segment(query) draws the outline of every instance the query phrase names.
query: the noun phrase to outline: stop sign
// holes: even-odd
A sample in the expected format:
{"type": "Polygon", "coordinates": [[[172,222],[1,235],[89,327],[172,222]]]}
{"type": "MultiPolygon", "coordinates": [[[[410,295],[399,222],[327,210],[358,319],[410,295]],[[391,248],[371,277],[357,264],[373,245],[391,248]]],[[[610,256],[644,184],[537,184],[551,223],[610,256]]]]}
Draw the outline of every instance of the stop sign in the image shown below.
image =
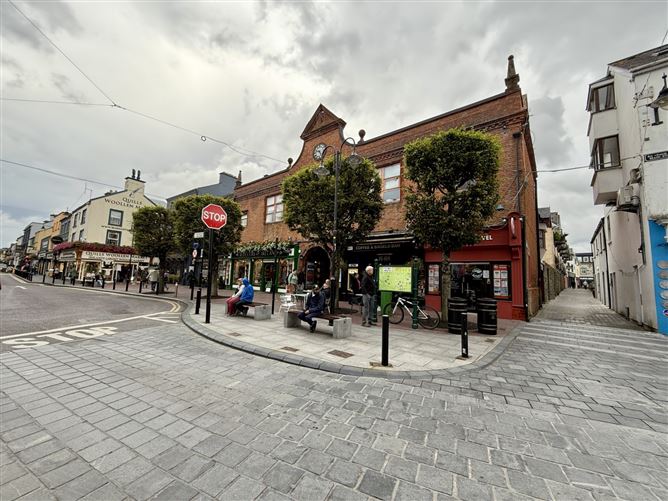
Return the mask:
{"type": "Polygon", "coordinates": [[[225,211],[221,206],[213,204],[209,204],[202,209],[201,219],[207,227],[216,230],[220,229],[226,225],[227,221],[227,215],[225,211]]]}

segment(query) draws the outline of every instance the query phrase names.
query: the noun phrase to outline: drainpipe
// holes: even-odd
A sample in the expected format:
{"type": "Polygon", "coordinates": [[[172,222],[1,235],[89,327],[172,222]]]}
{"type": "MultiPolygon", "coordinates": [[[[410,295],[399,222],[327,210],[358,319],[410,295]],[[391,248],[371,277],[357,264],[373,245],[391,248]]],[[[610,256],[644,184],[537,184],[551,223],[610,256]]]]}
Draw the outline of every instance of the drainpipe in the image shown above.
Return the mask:
{"type": "Polygon", "coordinates": [[[525,317],[526,321],[529,321],[528,299],[527,276],[527,266],[526,245],[525,222],[525,216],[520,217],[521,222],[522,240],[522,267],[523,293],[523,297],[525,312],[525,317]]]}
{"type": "Polygon", "coordinates": [[[604,215],[602,227],[603,233],[603,243],[605,247],[606,267],[605,273],[607,293],[607,305],[610,309],[612,305],[611,297],[611,293],[609,273],[608,243],[606,233],[606,216],[604,215]]]}

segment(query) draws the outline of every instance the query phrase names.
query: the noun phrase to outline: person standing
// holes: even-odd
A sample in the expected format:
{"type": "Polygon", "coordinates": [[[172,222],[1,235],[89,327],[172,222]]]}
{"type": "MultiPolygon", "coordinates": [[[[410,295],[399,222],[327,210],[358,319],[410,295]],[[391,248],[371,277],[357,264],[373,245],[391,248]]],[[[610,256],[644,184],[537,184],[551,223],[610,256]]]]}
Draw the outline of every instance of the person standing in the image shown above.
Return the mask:
{"type": "Polygon", "coordinates": [[[314,285],[313,290],[308,295],[305,304],[304,310],[297,315],[299,319],[309,324],[310,328],[309,329],[312,334],[315,330],[317,325],[317,321],[313,319],[322,315],[325,305],[325,297],[323,293],[321,293],[318,286],[314,285]]]}
{"type": "Polygon", "coordinates": [[[373,275],[374,270],[372,266],[367,266],[361,282],[361,286],[360,290],[362,294],[362,301],[363,305],[362,314],[362,326],[370,327],[375,324],[372,321],[372,309],[375,303],[376,289],[376,284],[373,275]]]}
{"type": "Polygon", "coordinates": [[[151,287],[151,290],[154,291],[156,290],[158,279],[159,281],[159,272],[156,268],[152,268],[149,272],[148,277],[151,287]]]}
{"type": "Polygon", "coordinates": [[[293,269],[291,273],[289,275],[287,281],[288,282],[287,291],[289,294],[293,294],[297,291],[298,279],[298,274],[296,270],[297,269],[293,269]]]}

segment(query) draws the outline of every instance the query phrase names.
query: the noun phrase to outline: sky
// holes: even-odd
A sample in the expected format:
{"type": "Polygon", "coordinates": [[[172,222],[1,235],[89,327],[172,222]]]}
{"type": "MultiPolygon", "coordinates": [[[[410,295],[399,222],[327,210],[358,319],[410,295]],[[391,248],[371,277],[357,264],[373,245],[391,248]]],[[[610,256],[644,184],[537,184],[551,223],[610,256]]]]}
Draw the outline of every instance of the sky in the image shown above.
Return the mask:
{"type": "MultiPolygon", "coordinates": [[[[141,170],[148,196],[164,198],[197,186],[217,183],[218,172],[228,172],[249,181],[285,168],[289,157],[297,158],[301,149],[300,134],[320,102],[347,122],[346,134],[357,138],[357,130],[366,129],[366,140],[504,91],[507,57],[513,53],[522,91],[527,94],[538,171],[589,165],[587,85],[605,75],[608,63],[660,45],[668,28],[668,2],[599,2],[435,2],[271,2],[85,1],[75,2],[2,0],[0,16],[0,158],[0,247],[14,242],[28,223],[48,219],[49,214],[76,208],[90,197],[121,186],[133,168],[141,170]],[[14,162],[105,184],[96,184],[4,162],[14,162]],[[14,8],[15,4],[53,43],[14,8]]],[[[590,169],[538,174],[539,205],[559,212],[571,246],[578,252],[586,251],[603,208],[593,206],[590,169]]]]}

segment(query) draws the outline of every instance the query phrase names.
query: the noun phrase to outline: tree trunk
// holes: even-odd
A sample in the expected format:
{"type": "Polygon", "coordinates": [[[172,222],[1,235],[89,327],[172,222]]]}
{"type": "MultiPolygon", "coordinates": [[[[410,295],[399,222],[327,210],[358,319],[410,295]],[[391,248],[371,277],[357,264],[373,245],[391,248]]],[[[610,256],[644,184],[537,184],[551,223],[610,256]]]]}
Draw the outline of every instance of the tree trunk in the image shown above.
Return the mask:
{"type": "Polygon", "coordinates": [[[442,256],[441,291],[441,321],[447,323],[448,311],[448,307],[447,303],[450,296],[451,277],[450,268],[450,260],[449,253],[443,252],[442,256]]]}

